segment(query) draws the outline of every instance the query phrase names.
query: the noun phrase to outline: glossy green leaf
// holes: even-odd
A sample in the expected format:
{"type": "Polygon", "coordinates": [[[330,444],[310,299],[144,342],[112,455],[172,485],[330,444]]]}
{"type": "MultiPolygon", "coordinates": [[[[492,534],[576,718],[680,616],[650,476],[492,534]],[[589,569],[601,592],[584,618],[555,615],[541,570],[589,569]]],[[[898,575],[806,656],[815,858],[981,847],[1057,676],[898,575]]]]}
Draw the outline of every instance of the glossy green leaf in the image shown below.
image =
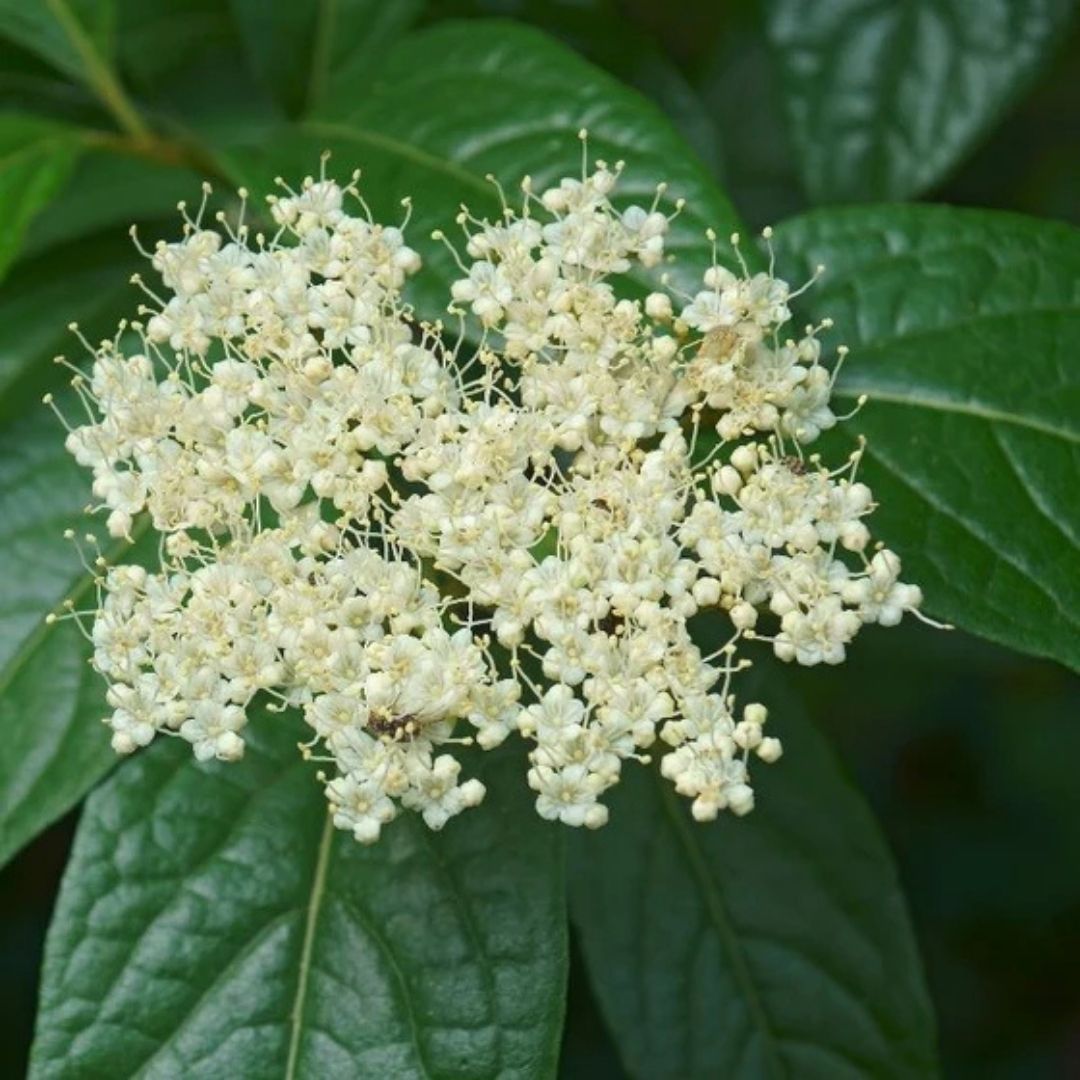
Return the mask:
{"type": "Polygon", "coordinates": [[[0,278],[19,253],[26,230],[69,176],[79,150],[78,137],[72,130],[39,118],[15,114],[0,114],[0,278]]]}
{"type": "MultiPolygon", "coordinates": [[[[93,603],[92,583],[63,530],[90,526],[81,511],[90,500],[89,475],[65,452],[63,426],[40,401],[42,390],[55,387],[64,374],[50,362],[56,352],[78,353],[82,348],[65,327],[69,318],[78,317],[92,337],[111,332],[122,312],[133,303],[130,244],[119,250],[98,242],[90,246],[64,245],[57,259],[46,258],[20,264],[0,302],[0,560],[6,569],[0,589],[0,848],[0,863],[73,805],[102,777],[115,760],[100,720],[105,713],[104,685],[87,665],[89,647],[71,622],[47,628],[43,618],[68,598],[82,607],[93,603]]],[[[64,412],[77,418],[81,406],[72,394],[62,398],[64,412]]]]}
{"type": "Polygon", "coordinates": [[[485,758],[486,804],[433,834],[411,813],[402,817],[369,849],[331,827],[313,767],[302,762],[296,748],[299,728],[266,713],[254,719],[246,760],[236,766],[197,766],[185,745],[159,745],[122,767],[87,803],[48,939],[31,1077],[189,1078],[338,1077],[540,1078],[554,1075],[563,1006],[566,944],[560,832],[537,819],[514,757],[485,758]]]}
{"type": "Polygon", "coordinates": [[[810,213],[776,230],[783,271],[790,281],[803,280],[819,262],[828,267],[825,279],[802,298],[805,313],[830,316],[853,351],[836,390],[841,401],[869,394],[872,401],[844,431],[865,434],[870,441],[865,475],[881,504],[874,518],[875,531],[905,560],[906,576],[924,587],[929,611],[1003,644],[1080,667],[1080,502],[1077,498],[1080,444],[1080,232],[1067,226],[1005,214],[926,207],[881,207],[810,213]]]}
{"type": "Polygon", "coordinates": [[[760,29],[756,5],[724,7],[725,26],[712,37],[694,85],[723,139],[723,157],[718,179],[749,224],[758,227],[776,223],[807,208],[783,110],[782,98],[769,48],[760,29]]]}
{"type": "MultiPolygon", "coordinates": [[[[43,616],[78,584],[83,572],[71,543],[61,537],[63,530],[75,524],[90,495],[87,477],[63,449],[64,433],[53,414],[40,404],[24,419],[8,424],[0,434],[0,552],[5,571],[0,601],[0,666],[9,664],[43,625],[43,616]]],[[[6,666],[1,669],[10,677],[6,666]]]]}
{"type": "Polygon", "coordinates": [[[259,0],[231,0],[231,4],[252,69],[291,116],[306,112],[338,94],[351,103],[356,94],[363,91],[371,69],[377,65],[384,50],[418,17],[424,0],[395,0],[394,4],[378,0],[295,0],[290,4],[268,5],[259,0]]]}
{"type": "MultiPolygon", "coordinates": [[[[642,32],[630,33],[628,27],[621,39],[616,38],[606,50],[597,48],[594,60],[655,103],[669,119],[713,176],[721,174],[724,154],[719,126],[705,103],[677,65],[642,32]]],[[[597,32],[597,38],[603,39],[603,32],[597,32]]]]}
{"type": "Polygon", "coordinates": [[[62,447],[62,431],[50,412],[39,406],[34,415],[0,432],[0,558],[7,569],[0,594],[0,810],[0,864],[76,802],[111,767],[114,757],[100,719],[104,714],[104,688],[87,663],[89,649],[73,623],[46,627],[43,616],[68,596],[80,604],[92,603],[91,582],[80,566],[72,544],[62,538],[63,529],[79,524],[80,511],[90,496],[86,479],[62,447]]]}
{"type": "Polygon", "coordinates": [[[116,125],[135,140],[146,140],[150,135],[149,129],[126,93],[114,65],[114,33],[119,23],[114,0],[36,0],[32,4],[20,0],[0,0],[0,35],[36,55],[49,64],[85,85],[109,114],[116,125]]]}
{"type": "Polygon", "coordinates": [[[0,729],[5,733],[0,756],[0,867],[21,848],[80,801],[117,762],[109,743],[108,733],[100,721],[107,713],[104,698],[104,685],[89,665],[89,649],[73,624],[63,624],[32,640],[25,654],[10,660],[0,671],[0,729]]]}
{"type": "Polygon", "coordinates": [[[686,67],[670,57],[655,34],[644,29],[617,0],[572,0],[565,2],[546,0],[428,0],[427,13],[431,18],[466,17],[508,17],[551,34],[658,105],[705,164],[715,172],[720,164],[719,132],[715,120],[691,84],[686,67]]]}
{"type": "Polygon", "coordinates": [[[1070,0],[951,0],[767,0],[768,33],[784,88],[786,107],[805,188],[815,203],[911,197],[937,183],[967,152],[1033,78],[1061,38],[1076,5],[1070,0]]]}
{"type": "Polygon", "coordinates": [[[733,209],[665,117],[650,103],[544,34],[510,23],[480,20],[447,23],[408,36],[390,51],[368,95],[354,102],[335,100],[316,118],[261,139],[258,147],[235,146],[225,153],[239,179],[255,189],[266,189],[277,174],[294,179],[316,171],[321,150],[332,150],[331,172],[340,177],[361,166],[363,195],[383,221],[401,220],[403,197],[413,198],[411,240],[425,255],[426,267],[417,284],[417,300],[429,316],[445,311],[449,282],[459,274],[444,247],[427,239],[434,226],[460,236],[454,221],[457,205],[467,203],[476,215],[496,215],[501,206],[488,174],[498,178],[513,201],[522,176],[532,175],[536,189],[581,170],[580,127],[589,129],[589,158],[627,162],[621,189],[623,199],[651,202],[658,181],[671,184],[662,204],[672,211],[675,198],[684,197],[688,205],[672,223],[668,249],[682,258],[672,270],[674,280],[687,284],[699,281],[710,252],[703,233],[710,224],[723,236],[738,226],[733,209]]]}
{"type": "Polygon", "coordinates": [[[935,1075],[934,1024],[913,937],[894,867],[869,811],[807,718],[777,701],[777,672],[757,695],[773,705],[768,725],[785,743],[781,761],[754,770],[757,805],[750,815],[703,824],[693,821],[687,804],[653,768],[627,768],[611,800],[611,823],[595,835],[574,834],[569,865],[571,911],[599,1003],[631,1074],[644,1080],[692,1080],[718,1077],[805,1080],[925,1077],[935,1075]]]}

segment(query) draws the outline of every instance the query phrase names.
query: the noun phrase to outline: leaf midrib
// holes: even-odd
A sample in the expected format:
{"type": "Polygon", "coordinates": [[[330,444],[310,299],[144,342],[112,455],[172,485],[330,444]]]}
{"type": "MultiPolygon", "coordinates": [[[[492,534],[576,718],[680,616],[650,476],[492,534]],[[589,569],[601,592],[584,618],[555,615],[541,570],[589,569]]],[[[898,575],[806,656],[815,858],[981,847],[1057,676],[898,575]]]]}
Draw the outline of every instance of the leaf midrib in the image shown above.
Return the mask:
{"type": "Polygon", "coordinates": [[[45,6],[69,43],[82,66],[85,81],[112,115],[121,129],[137,139],[146,139],[151,133],[128,98],[116,75],[92,38],[70,8],[68,0],[44,0],[45,6]]]}
{"type": "Polygon", "coordinates": [[[318,847],[311,889],[307,909],[296,988],[290,1016],[290,1032],[284,1080],[295,1080],[300,1048],[304,1029],[303,1022],[315,937],[325,895],[330,851],[334,830],[331,813],[327,807],[318,847]]]}
{"type": "Polygon", "coordinates": [[[494,188],[474,173],[457,165],[449,159],[429,152],[414,144],[387,134],[354,123],[344,124],[325,121],[305,121],[297,125],[301,130],[313,135],[364,143],[374,146],[407,159],[422,167],[441,173],[473,188],[490,198],[494,196],[494,188]]]}
{"type": "Polygon", "coordinates": [[[1018,562],[1014,553],[1006,551],[996,542],[981,534],[971,521],[907,475],[896,461],[881,453],[880,448],[869,447],[868,453],[896,479],[935,511],[956,524],[974,540],[1003,561],[1019,574],[1050,602],[1050,606],[1069,624],[1080,625],[1080,620],[1070,611],[1065,608],[1055,594],[1031,572],[1029,568],[1018,562]]]}
{"type": "Polygon", "coordinates": [[[992,408],[974,401],[962,402],[952,398],[928,394],[918,394],[884,390],[876,386],[872,382],[860,384],[851,380],[845,380],[834,388],[833,396],[838,398],[855,399],[864,394],[868,395],[870,403],[879,402],[973,417],[992,423],[1008,424],[1028,429],[1073,443],[1080,443],[1080,434],[1063,429],[1036,418],[992,408]]]}
{"type": "Polygon", "coordinates": [[[1030,479],[1011,445],[998,428],[991,426],[991,436],[1008,466],[1036,510],[1065,540],[1069,544],[1080,549],[1080,536],[1073,533],[1071,523],[1057,518],[1053,509],[1041,499],[1043,493],[1039,485],[1030,479]]]}
{"type": "MultiPolygon", "coordinates": [[[[875,385],[873,379],[859,383],[858,377],[844,376],[833,390],[834,396],[849,399],[866,394],[873,400],[974,416],[992,422],[1007,423],[1037,431],[1069,442],[1080,443],[1080,433],[1061,428],[1039,418],[992,407],[973,401],[961,402],[956,399],[926,392],[926,385],[915,384],[922,393],[917,394],[875,385]]],[[[955,319],[943,324],[909,331],[868,341],[859,346],[858,353],[861,359],[888,352],[891,348],[908,346],[912,341],[940,336],[1002,320],[1012,320],[1037,314],[1046,315],[1079,316],[1080,308],[1072,304],[1056,305],[1026,305],[1012,310],[989,312],[964,319],[955,319]]]]}

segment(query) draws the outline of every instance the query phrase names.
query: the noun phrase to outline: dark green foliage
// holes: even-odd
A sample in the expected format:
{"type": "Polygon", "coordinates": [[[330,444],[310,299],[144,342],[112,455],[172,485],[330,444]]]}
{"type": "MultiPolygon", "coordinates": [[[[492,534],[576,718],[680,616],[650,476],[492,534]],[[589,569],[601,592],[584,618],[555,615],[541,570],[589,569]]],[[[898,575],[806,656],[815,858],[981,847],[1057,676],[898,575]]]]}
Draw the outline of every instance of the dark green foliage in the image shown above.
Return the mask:
{"type": "MultiPolygon", "coordinates": [[[[414,299],[425,317],[442,315],[453,264],[429,232],[451,228],[459,202],[484,215],[499,210],[490,173],[511,192],[524,173],[540,184],[579,170],[578,128],[588,127],[590,157],[627,161],[624,194],[646,202],[661,179],[688,205],[672,226],[673,280],[689,290],[709,257],[708,225],[723,237],[740,227],[719,175],[753,220],[770,208],[916,197],[952,173],[1052,54],[1076,6],[1064,0],[997,0],[971,8],[958,0],[778,0],[727,7],[483,0],[305,0],[275,5],[244,0],[0,0],[0,558],[0,863],[103,782],[87,803],[49,937],[32,1077],[547,1077],[557,1073],[567,960],[562,834],[537,819],[514,752],[482,761],[488,804],[433,835],[407,814],[370,850],[327,828],[324,799],[287,716],[256,716],[242,765],[198,767],[185,746],[159,746],[117,766],[103,729],[104,695],[76,626],[41,622],[66,600],[92,606],[94,585],[61,535],[91,498],[85,476],[63,451],[61,428],[36,401],[64,383],[50,358],[81,351],[64,327],[75,318],[91,341],[110,334],[139,302],[127,279],[144,265],[123,233],[133,221],[145,243],[178,232],[174,206],[210,178],[224,201],[239,183],[261,196],[278,173],[298,180],[330,149],[332,174],[363,168],[362,189],[377,216],[398,221],[404,195],[413,198],[412,239],[428,263],[414,299]]],[[[864,474],[882,503],[873,525],[925,590],[927,611],[1006,646],[1080,667],[1077,477],[1080,460],[1080,241],[1071,227],[999,213],[894,205],[812,210],[776,225],[780,272],[798,284],[824,262],[827,276],[800,299],[800,318],[831,316],[852,353],[836,390],[840,401],[872,400],[849,429],[870,439],[864,474]]],[[[598,835],[572,836],[568,894],[594,991],[623,1063],[634,1077],[922,1077],[936,1074],[934,1024],[896,872],[867,808],[812,725],[784,700],[785,672],[774,669],[762,691],[788,755],[759,775],[758,807],[749,818],[698,826],[653,770],[631,766],[612,800],[612,824],[598,835]]],[[[565,1075],[592,1075],[571,1059],[565,1075]]],[[[853,447],[834,437],[837,461],[853,447]]]]}
{"type": "Polygon", "coordinates": [[[756,772],[757,807],[745,819],[723,818],[711,824],[697,824],[669,784],[644,768],[628,771],[611,800],[613,821],[601,834],[573,837],[569,867],[571,911],[599,1000],[632,1075],[651,1080],[737,1076],[778,1078],[919,1077],[935,1075],[934,1022],[898,881],[873,819],[808,718],[778,691],[777,671],[770,670],[753,692],[774,704],[769,731],[782,737],[786,754],[776,766],[756,772]]]}
{"type": "Polygon", "coordinates": [[[837,387],[837,397],[852,403],[864,392],[871,400],[855,424],[869,439],[868,479],[881,504],[876,526],[904,555],[906,566],[926,590],[931,610],[961,626],[1008,645],[1080,667],[1080,577],[1077,573],[1080,514],[1075,485],[1080,465],[1080,389],[1074,359],[1080,336],[1080,234],[1072,227],[1010,215],[935,207],[873,207],[839,211],[820,210],[787,222],[778,231],[777,242],[785,269],[796,278],[808,276],[819,263],[828,268],[820,286],[805,295],[806,308],[814,315],[832,314],[854,351],[837,387]]]}

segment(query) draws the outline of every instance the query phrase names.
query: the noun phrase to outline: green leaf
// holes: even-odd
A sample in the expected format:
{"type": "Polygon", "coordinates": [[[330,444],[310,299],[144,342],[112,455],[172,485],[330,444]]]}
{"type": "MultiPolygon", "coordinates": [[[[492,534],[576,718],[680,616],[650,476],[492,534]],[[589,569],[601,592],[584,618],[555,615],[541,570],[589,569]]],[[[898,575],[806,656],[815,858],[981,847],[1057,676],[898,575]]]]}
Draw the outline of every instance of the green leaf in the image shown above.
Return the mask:
{"type": "Polygon", "coordinates": [[[428,0],[429,18],[494,16],[509,17],[551,34],[658,105],[712,172],[719,168],[720,154],[717,124],[684,73],[685,66],[670,59],[655,35],[636,25],[632,13],[625,12],[616,0],[573,0],[553,3],[549,0],[428,0]]]}
{"type": "MultiPolygon", "coordinates": [[[[718,1077],[810,1080],[934,1076],[934,1024],[909,921],[893,864],[867,807],[808,720],[787,704],[770,712],[769,726],[785,743],[781,761],[754,770],[757,807],[746,817],[694,823],[687,804],[653,768],[627,768],[612,797],[610,825],[595,835],[574,834],[569,867],[571,910],[598,1000],[631,1075],[652,1080],[689,1080],[718,1077]]],[[[765,701],[776,704],[777,671],[762,682],[765,701]]]]}
{"type": "Polygon", "coordinates": [[[81,81],[92,82],[94,69],[108,62],[112,54],[115,12],[112,0],[39,0],[29,3],[24,0],[0,0],[0,34],[41,57],[54,66],[81,81]]]}
{"type": "Polygon", "coordinates": [[[241,47],[226,0],[115,0],[117,7],[117,23],[122,29],[116,40],[117,65],[140,92],[151,92],[176,79],[178,71],[224,47],[236,53],[241,47]]]}
{"type": "Polygon", "coordinates": [[[293,723],[265,713],[253,721],[247,756],[238,766],[197,766],[185,745],[159,745],[124,766],[87,801],[49,935],[31,1077],[298,1077],[541,1077],[554,1075],[563,1006],[566,952],[560,832],[535,817],[517,759],[485,757],[486,803],[434,834],[408,812],[369,849],[331,827],[313,768],[300,760],[293,723]]]}
{"type": "MultiPolygon", "coordinates": [[[[40,403],[41,390],[55,387],[62,374],[50,361],[52,355],[76,343],[65,325],[72,316],[81,318],[91,338],[111,331],[135,295],[127,281],[134,255],[125,239],[121,251],[102,243],[63,246],[56,257],[21,263],[0,304],[0,562],[5,568],[0,598],[0,864],[75,803],[105,774],[115,760],[100,720],[105,713],[104,685],[87,665],[89,647],[72,623],[46,628],[43,617],[68,597],[80,607],[93,604],[92,583],[62,531],[80,527],[82,509],[90,500],[89,475],[64,451],[64,430],[54,415],[40,403]]],[[[61,396],[63,412],[76,418],[82,406],[72,394],[61,396]]]]}
{"type": "Polygon", "coordinates": [[[784,114],[781,94],[770,51],[758,24],[760,18],[755,5],[734,5],[724,7],[724,25],[710,38],[706,36],[707,52],[694,84],[714,124],[723,137],[723,160],[717,177],[748,224],[756,226],[770,225],[807,208],[784,114]]]}
{"type": "Polygon", "coordinates": [[[665,117],[646,100],[543,34],[512,23],[480,20],[447,23],[408,36],[390,50],[368,94],[353,103],[334,102],[331,112],[261,139],[257,147],[236,146],[224,152],[239,180],[256,190],[269,188],[271,179],[279,174],[293,180],[315,171],[321,150],[332,149],[331,173],[345,178],[355,166],[364,169],[361,190],[375,213],[387,222],[401,220],[401,198],[412,196],[411,242],[424,253],[426,263],[415,297],[427,316],[445,312],[449,282],[460,274],[443,247],[426,239],[436,225],[460,237],[453,220],[459,203],[467,203],[476,215],[497,215],[501,207],[488,173],[500,180],[512,201],[522,176],[531,174],[538,189],[565,176],[581,173],[580,127],[589,129],[589,157],[627,162],[621,189],[624,199],[651,202],[659,180],[671,183],[662,205],[670,211],[676,198],[685,196],[688,205],[672,223],[668,249],[684,259],[672,269],[673,279],[688,286],[697,282],[710,257],[704,231],[710,224],[723,236],[738,227],[735,212],[665,117]]]}
{"type": "MultiPolygon", "coordinates": [[[[0,298],[0,424],[37,406],[42,392],[57,383],[59,374],[51,361],[57,353],[77,354],[83,349],[68,329],[69,322],[77,321],[91,340],[114,332],[119,318],[131,314],[139,301],[129,281],[131,274],[144,266],[127,237],[122,235],[110,240],[96,239],[59,247],[40,257],[20,263],[0,298]]],[[[48,438],[61,443],[63,431],[56,426],[48,438]]]]}
{"type": "Polygon", "coordinates": [[[966,0],[824,0],[811,4],[796,0],[767,0],[767,30],[781,76],[787,112],[807,193],[816,202],[909,198],[926,190],[950,171],[1028,85],[1062,37],[1076,5],[1070,0],[985,0],[974,9],[966,0]]]}
{"type": "MultiPolygon", "coordinates": [[[[643,33],[631,33],[627,26],[623,36],[614,38],[608,49],[597,48],[594,60],[655,103],[669,119],[713,176],[722,173],[723,150],[721,146],[720,129],[698,92],[675,63],[643,33]]],[[[602,41],[605,35],[600,30],[596,37],[602,41]]]]}
{"type": "MultiPolygon", "coordinates": [[[[84,153],[67,181],[48,207],[48,212],[39,216],[28,231],[23,250],[30,257],[60,244],[83,238],[93,233],[103,233],[105,244],[125,266],[141,263],[141,269],[149,275],[147,263],[139,257],[128,235],[131,224],[168,222],[162,226],[161,237],[175,238],[181,234],[182,222],[176,207],[180,200],[193,201],[198,198],[203,177],[192,170],[97,149],[84,153]]],[[[159,237],[157,231],[143,236],[144,228],[139,228],[143,246],[151,247],[159,237]]],[[[116,283],[127,287],[127,276],[117,268],[116,283]]],[[[128,288],[132,314],[137,304],[137,293],[128,288]]],[[[67,322],[61,311],[61,323],[67,322]]]]}
{"type": "Polygon", "coordinates": [[[103,120],[97,104],[83,86],[74,83],[37,56],[26,51],[0,34],[0,98],[6,111],[16,111],[42,118],[48,117],[75,125],[101,127],[103,120]]]}
{"type": "Polygon", "coordinates": [[[371,77],[378,68],[384,53],[419,17],[424,7],[424,0],[402,0],[390,5],[382,0],[330,0],[319,5],[306,104],[309,111],[332,105],[351,104],[355,97],[367,90],[371,77]]]}
{"type": "Polygon", "coordinates": [[[0,114],[0,279],[18,254],[27,229],[69,176],[79,150],[78,136],[70,129],[39,118],[14,114],[0,114]]]}
{"type": "Polygon", "coordinates": [[[881,505],[874,518],[875,531],[904,559],[906,576],[924,587],[929,611],[1000,643],[1080,667],[1080,504],[1076,497],[1080,445],[1080,231],[1067,226],[998,213],[925,207],[880,207],[816,212],[789,221],[776,231],[782,271],[792,281],[803,280],[819,262],[828,267],[824,280],[802,298],[812,318],[830,314],[853,351],[836,390],[842,400],[870,394],[870,405],[844,429],[870,439],[865,475],[881,505]]]}
{"type": "Polygon", "coordinates": [[[0,432],[0,559],[6,570],[0,597],[0,812],[0,864],[76,802],[111,766],[115,759],[100,720],[104,713],[104,687],[87,663],[89,648],[73,623],[47,627],[43,616],[67,597],[80,604],[92,603],[91,581],[80,567],[72,544],[61,537],[64,529],[75,524],[90,495],[86,478],[62,448],[62,432],[53,415],[41,406],[34,414],[0,432]]]}
{"type": "Polygon", "coordinates": [[[32,640],[25,654],[13,658],[0,672],[0,729],[5,733],[0,756],[0,867],[26,844],[75,805],[114,765],[117,759],[101,721],[106,714],[103,683],[89,665],[89,650],[73,623],[52,628],[48,634],[32,640]]]}
{"type": "Polygon", "coordinates": [[[11,678],[10,664],[23,651],[28,639],[44,631],[44,614],[72,590],[78,588],[83,573],[71,543],[60,536],[64,529],[74,524],[90,497],[87,476],[64,451],[63,430],[50,411],[40,405],[29,416],[6,427],[0,435],[0,560],[5,568],[0,607],[0,688],[11,678]]]}
{"type": "Polygon", "coordinates": [[[137,139],[145,139],[149,133],[141,118],[128,98],[112,65],[116,14],[113,0],[36,0],[32,4],[21,0],[0,0],[0,35],[30,51],[91,89],[125,132],[137,139]]]}
{"type": "Polygon", "coordinates": [[[374,67],[387,47],[419,16],[424,0],[396,0],[391,4],[380,0],[296,0],[292,3],[268,6],[260,0],[230,0],[252,68],[290,116],[300,115],[337,95],[350,100],[365,87],[369,70],[374,67]]]}
{"type": "MultiPolygon", "coordinates": [[[[8,569],[0,593],[0,768],[0,864],[79,800],[116,762],[100,719],[105,714],[104,685],[88,666],[89,647],[71,622],[47,628],[43,617],[67,597],[84,606],[93,604],[92,582],[61,532],[68,527],[83,529],[81,509],[90,501],[89,476],[64,452],[64,429],[39,398],[67,378],[50,360],[62,351],[79,361],[84,349],[66,327],[76,320],[91,341],[113,333],[120,317],[133,314],[140,297],[128,280],[144,263],[121,226],[134,217],[151,217],[174,209],[177,194],[197,190],[193,174],[95,150],[83,156],[68,183],[30,227],[25,244],[36,256],[19,262],[0,298],[0,558],[8,569]],[[106,227],[111,235],[78,239],[106,227]]],[[[61,400],[64,413],[78,419],[83,406],[70,394],[61,400]]]]}

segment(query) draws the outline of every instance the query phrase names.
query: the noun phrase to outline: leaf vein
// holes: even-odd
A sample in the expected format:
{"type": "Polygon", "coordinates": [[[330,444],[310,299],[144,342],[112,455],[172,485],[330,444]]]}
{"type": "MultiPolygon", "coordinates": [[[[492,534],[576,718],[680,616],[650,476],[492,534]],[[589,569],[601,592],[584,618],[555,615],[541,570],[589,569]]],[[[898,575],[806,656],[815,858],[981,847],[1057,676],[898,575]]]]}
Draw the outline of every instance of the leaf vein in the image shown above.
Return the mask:
{"type": "Polygon", "coordinates": [[[418,1064],[424,1077],[433,1078],[433,1074],[427,1062],[423,1049],[419,1022],[415,1012],[407,980],[394,952],[389,943],[379,931],[368,914],[360,905],[344,894],[338,894],[337,898],[357,920],[383,956],[400,990],[400,997],[408,1023],[412,1042],[418,1064]]]}
{"type": "Polygon", "coordinates": [[[972,523],[915,483],[904,474],[901,468],[882,454],[879,446],[869,450],[872,457],[900,482],[942,516],[954,522],[978,543],[988,549],[992,555],[1006,563],[1023,576],[1040,593],[1050,601],[1050,606],[1069,624],[1079,625],[1052,592],[1021,562],[999,545],[983,536],[972,523]]]}
{"type": "Polygon", "coordinates": [[[661,803],[676,836],[692,875],[700,885],[709,915],[732,966],[732,974],[741,990],[754,1023],[762,1037],[765,1062],[768,1074],[775,1077],[788,1076],[778,1044],[749,965],[731,921],[720,884],[710,872],[683,819],[679,809],[674,803],[674,795],[661,784],[661,803]]]}

